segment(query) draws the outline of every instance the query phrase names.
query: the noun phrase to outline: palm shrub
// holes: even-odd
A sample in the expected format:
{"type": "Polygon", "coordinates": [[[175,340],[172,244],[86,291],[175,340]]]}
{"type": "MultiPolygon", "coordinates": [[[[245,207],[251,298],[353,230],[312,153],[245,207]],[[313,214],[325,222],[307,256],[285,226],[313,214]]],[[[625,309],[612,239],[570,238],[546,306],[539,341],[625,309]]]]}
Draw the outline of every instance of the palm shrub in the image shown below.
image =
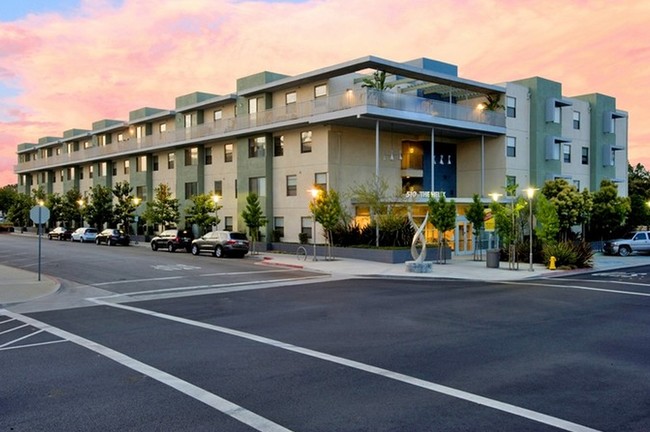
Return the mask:
{"type": "Polygon", "coordinates": [[[557,259],[555,264],[557,268],[589,268],[593,267],[593,251],[588,243],[583,241],[575,242],[567,241],[565,242],[559,242],[555,244],[544,244],[543,251],[544,262],[547,266],[550,262],[550,257],[553,256],[557,259]]]}

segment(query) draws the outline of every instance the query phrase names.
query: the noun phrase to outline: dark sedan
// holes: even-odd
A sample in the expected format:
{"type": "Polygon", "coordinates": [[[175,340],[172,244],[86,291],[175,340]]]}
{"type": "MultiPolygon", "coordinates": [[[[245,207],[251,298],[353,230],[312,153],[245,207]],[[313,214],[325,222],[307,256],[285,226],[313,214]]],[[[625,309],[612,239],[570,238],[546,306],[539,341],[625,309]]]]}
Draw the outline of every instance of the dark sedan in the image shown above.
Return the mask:
{"type": "Polygon", "coordinates": [[[157,251],[159,249],[165,249],[170,252],[173,252],[179,249],[182,249],[191,252],[191,244],[194,237],[191,231],[187,230],[174,229],[170,229],[164,231],[152,239],[150,244],[153,251],[157,251]]]}
{"type": "Polygon", "coordinates": [[[95,242],[98,246],[103,243],[107,245],[111,246],[119,244],[123,245],[128,246],[130,242],[130,238],[124,231],[116,229],[105,229],[100,233],[96,235],[95,242]]]}
{"type": "Polygon", "coordinates": [[[73,231],[65,227],[57,227],[48,233],[48,239],[51,240],[55,239],[62,240],[67,240],[71,239],[72,233],[73,231]]]}

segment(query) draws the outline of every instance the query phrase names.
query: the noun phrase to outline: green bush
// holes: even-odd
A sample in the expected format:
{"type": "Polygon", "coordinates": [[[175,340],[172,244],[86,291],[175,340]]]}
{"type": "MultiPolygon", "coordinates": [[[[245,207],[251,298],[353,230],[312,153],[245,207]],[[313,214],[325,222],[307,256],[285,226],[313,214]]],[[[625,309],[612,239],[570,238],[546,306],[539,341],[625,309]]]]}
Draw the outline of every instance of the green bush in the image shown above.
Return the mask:
{"type": "Polygon", "coordinates": [[[589,268],[593,267],[593,251],[588,243],[582,241],[578,242],[560,242],[556,244],[546,244],[543,249],[544,262],[547,266],[550,261],[550,257],[554,256],[556,260],[555,264],[557,268],[563,267],[566,268],[589,268]]]}
{"type": "Polygon", "coordinates": [[[299,240],[300,244],[307,244],[308,242],[308,234],[302,232],[297,236],[299,236],[299,240]]]}

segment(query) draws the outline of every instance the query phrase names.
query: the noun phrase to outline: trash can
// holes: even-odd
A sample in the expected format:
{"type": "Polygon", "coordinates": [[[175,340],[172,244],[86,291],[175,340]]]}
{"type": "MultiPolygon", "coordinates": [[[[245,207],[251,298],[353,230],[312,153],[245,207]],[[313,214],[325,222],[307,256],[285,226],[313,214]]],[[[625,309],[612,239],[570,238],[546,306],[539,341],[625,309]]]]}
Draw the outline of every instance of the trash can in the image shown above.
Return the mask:
{"type": "Polygon", "coordinates": [[[498,249],[487,250],[487,258],[486,262],[487,268],[499,268],[500,256],[500,250],[498,249]]]}

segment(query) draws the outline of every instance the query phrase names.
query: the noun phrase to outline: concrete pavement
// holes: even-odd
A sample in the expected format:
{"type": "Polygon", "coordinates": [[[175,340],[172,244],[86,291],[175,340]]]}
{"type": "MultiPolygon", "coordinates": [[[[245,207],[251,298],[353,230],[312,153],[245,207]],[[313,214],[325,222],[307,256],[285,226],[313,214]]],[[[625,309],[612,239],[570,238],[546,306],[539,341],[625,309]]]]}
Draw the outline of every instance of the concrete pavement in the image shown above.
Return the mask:
{"type": "MultiPolygon", "coordinates": [[[[605,256],[599,253],[594,256],[594,269],[566,271],[559,270],[551,271],[538,264],[534,264],[534,271],[529,271],[528,263],[519,263],[519,270],[509,270],[507,262],[501,262],[499,268],[487,268],[486,261],[474,261],[472,256],[455,256],[444,264],[433,264],[433,273],[413,273],[407,272],[405,264],[391,264],[343,258],[336,258],[331,261],[319,256],[315,262],[309,255],[305,261],[298,260],[295,255],[265,252],[247,257],[247,259],[257,260],[257,264],[261,265],[310,270],[328,274],[351,277],[376,276],[384,277],[433,279],[442,278],[494,281],[505,281],[520,280],[538,277],[549,277],[572,273],[591,273],[599,271],[632,267],[650,264],[650,258],[646,255],[625,257],[605,256]]],[[[56,278],[43,274],[39,282],[37,273],[11,267],[0,265],[0,306],[26,302],[55,293],[61,286],[56,278]]],[[[148,243],[140,242],[138,247],[149,247],[148,243]]]]}

